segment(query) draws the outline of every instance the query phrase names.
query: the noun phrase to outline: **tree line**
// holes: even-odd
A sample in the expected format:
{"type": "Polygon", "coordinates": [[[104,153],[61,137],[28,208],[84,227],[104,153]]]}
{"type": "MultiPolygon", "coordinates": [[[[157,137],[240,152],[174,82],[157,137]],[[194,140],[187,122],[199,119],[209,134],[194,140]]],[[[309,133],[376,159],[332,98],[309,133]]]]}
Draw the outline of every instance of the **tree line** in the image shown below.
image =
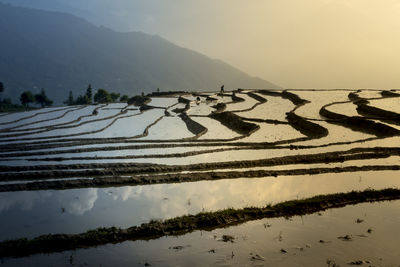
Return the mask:
{"type": "Polygon", "coordinates": [[[69,93],[69,95],[67,99],[64,103],[64,104],[71,105],[86,105],[96,103],[106,103],[117,102],[119,98],[120,103],[121,102],[127,102],[129,98],[126,94],[120,97],[120,93],[116,93],[112,92],[110,93],[106,90],[101,88],[97,90],[97,91],[93,96],[93,91],[91,85],[92,84],[89,84],[85,94],[81,95],[80,95],[75,99],[71,90],[69,93]]]}
{"type": "MultiPolygon", "coordinates": [[[[81,94],[76,98],[74,98],[72,91],[70,91],[68,97],[64,102],[64,104],[69,105],[82,105],[99,104],[117,102],[117,101],[124,102],[130,104],[139,102],[143,102],[147,99],[142,92],[142,96],[135,96],[130,98],[128,95],[120,95],[120,93],[111,92],[111,93],[104,89],[100,88],[93,95],[93,90],[91,84],[89,84],[86,90],[85,94],[81,94]]],[[[46,94],[45,90],[42,88],[40,93],[34,95],[30,90],[25,91],[21,94],[19,98],[21,106],[17,104],[13,104],[10,98],[2,99],[2,94],[5,89],[4,84],[0,81],[0,111],[14,111],[35,108],[29,105],[34,103],[39,105],[43,108],[45,107],[52,106],[53,102],[46,94]]],[[[159,91],[158,87],[157,89],[158,93],[159,91]]]]}

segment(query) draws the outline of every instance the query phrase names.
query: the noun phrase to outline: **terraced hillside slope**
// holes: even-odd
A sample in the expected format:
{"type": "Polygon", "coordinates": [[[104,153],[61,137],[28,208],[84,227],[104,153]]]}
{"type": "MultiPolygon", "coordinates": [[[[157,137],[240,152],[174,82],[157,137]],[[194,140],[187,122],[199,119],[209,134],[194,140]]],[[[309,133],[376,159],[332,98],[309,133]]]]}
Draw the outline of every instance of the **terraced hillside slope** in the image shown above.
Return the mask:
{"type": "Polygon", "coordinates": [[[271,90],[261,89],[223,92],[150,94],[151,102],[136,106],[122,103],[82,106],[55,107],[19,113],[0,114],[0,212],[1,218],[0,255],[10,266],[30,261],[67,263],[65,256],[73,261],[96,263],[95,256],[107,263],[112,259],[124,264],[123,258],[139,257],[138,265],[150,264],[175,265],[200,260],[206,264],[240,264],[257,263],[283,265],[298,262],[317,265],[358,262],[380,262],[384,265],[395,263],[397,255],[391,248],[397,238],[388,232],[400,219],[390,214],[399,209],[400,183],[398,179],[400,152],[400,94],[395,91],[367,90],[271,90]],[[111,259],[101,256],[94,246],[99,246],[101,251],[112,251],[111,259]],[[380,246],[387,250],[371,255],[380,246]],[[160,250],[160,255],[150,256],[154,249],[160,250]],[[65,251],[60,254],[36,255],[58,251],[65,251]],[[126,256],[127,251],[135,251],[134,256],[126,256]],[[380,223],[376,216],[388,218],[380,223]],[[176,262],[169,257],[179,254],[176,262]],[[141,240],[155,239],[145,244],[141,240]],[[370,204],[382,200],[393,201],[370,204]],[[15,255],[22,258],[11,260],[15,255]],[[269,238],[260,239],[263,234],[269,238]]]}

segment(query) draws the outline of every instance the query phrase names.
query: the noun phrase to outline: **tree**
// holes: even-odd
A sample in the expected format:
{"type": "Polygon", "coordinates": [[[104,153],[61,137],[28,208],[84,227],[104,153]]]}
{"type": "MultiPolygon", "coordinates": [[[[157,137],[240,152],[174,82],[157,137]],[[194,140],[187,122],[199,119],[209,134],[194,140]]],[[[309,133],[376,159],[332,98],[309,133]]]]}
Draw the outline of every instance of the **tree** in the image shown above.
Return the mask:
{"type": "MultiPolygon", "coordinates": [[[[0,93],[1,95],[4,91],[4,86],[2,82],[0,82],[0,93]]],[[[0,99],[1,101],[1,96],[0,99]]]]}
{"type": "Polygon", "coordinates": [[[33,103],[35,100],[35,98],[33,94],[29,91],[26,91],[22,93],[20,97],[21,104],[27,107],[29,107],[29,103],[33,103]]]}
{"type": "Polygon", "coordinates": [[[89,84],[87,89],[86,92],[86,96],[85,94],[87,101],[86,105],[87,104],[92,104],[92,89],[91,84],[89,84]]]}
{"type": "Polygon", "coordinates": [[[129,100],[129,96],[128,95],[124,95],[120,98],[120,102],[127,102],[129,100]]]}
{"type": "Polygon", "coordinates": [[[75,102],[75,104],[80,105],[84,105],[88,104],[88,100],[89,101],[86,94],[84,95],[79,95],[75,102]]]}
{"type": "Polygon", "coordinates": [[[104,89],[98,89],[95,95],[94,96],[94,101],[97,103],[108,103],[112,102],[112,99],[110,94],[104,89]]]}
{"type": "Polygon", "coordinates": [[[7,105],[12,105],[12,101],[11,98],[6,98],[2,100],[1,103],[7,105]]]}
{"type": "Polygon", "coordinates": [[[112,99],[113,102],[116,102],[120,96],[120,93],[111,93],[110,95],[112,99]]]}
{"type": "Polygon", "coordinates": [[[51,106],[53,103],[53,101],[48,98],[46,94],[44,89],[42,87],[41,93],[35,95],[35,102],[41,105],[42,109],[43,108],[47,106],[51,106]]]}
{"type": "Polygon", "coordinates": [[[69,93],[69,96],[67,100],[63,102],[66,104],[70,106],[70,105],[74,105],[75,103],[73,96],[73,94],[71,90],[69,93]]]}

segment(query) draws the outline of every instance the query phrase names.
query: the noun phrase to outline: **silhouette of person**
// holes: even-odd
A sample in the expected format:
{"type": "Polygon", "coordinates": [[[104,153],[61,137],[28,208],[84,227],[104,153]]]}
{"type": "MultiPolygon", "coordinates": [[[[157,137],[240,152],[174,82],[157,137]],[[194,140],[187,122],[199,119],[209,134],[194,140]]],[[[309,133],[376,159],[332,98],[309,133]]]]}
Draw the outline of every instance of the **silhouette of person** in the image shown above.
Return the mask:
{"type": "Polygon", "coordinates": [[[224,85],[222,85],[221,88],[221,93],[224,93],[224,85]]]}

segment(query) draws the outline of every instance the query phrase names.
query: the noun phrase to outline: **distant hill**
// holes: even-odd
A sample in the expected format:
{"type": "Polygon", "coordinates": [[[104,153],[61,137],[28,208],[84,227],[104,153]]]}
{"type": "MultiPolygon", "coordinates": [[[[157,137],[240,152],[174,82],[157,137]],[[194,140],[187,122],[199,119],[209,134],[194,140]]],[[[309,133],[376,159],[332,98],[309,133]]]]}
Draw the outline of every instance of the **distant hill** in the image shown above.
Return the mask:
{"type": "Polygon", "coordinates": [[[29,89],[37,93],[43,86],[49,97],[59,103],[67,98],[69,90],[73,90],[74,96],[84,93],[89,83],[95,88],[104,88],[108,90],[130,95],[153,91],[159,88],[163,91],[170,90],[216,90],[224,83],[226,89],[243,88],[280,88],[265,80],[251,76],[221,61],[212,59],[193,51],[175,45],[158,36],[153,36],[139,32],[131,32],[127,33],[117,32],[104,27],[97,27],[85,20],[69,14],[16,7],[0,3],[0,79],[6,87],[5,95],[11,96],[16,100],[22,91],[29,89]]]}

